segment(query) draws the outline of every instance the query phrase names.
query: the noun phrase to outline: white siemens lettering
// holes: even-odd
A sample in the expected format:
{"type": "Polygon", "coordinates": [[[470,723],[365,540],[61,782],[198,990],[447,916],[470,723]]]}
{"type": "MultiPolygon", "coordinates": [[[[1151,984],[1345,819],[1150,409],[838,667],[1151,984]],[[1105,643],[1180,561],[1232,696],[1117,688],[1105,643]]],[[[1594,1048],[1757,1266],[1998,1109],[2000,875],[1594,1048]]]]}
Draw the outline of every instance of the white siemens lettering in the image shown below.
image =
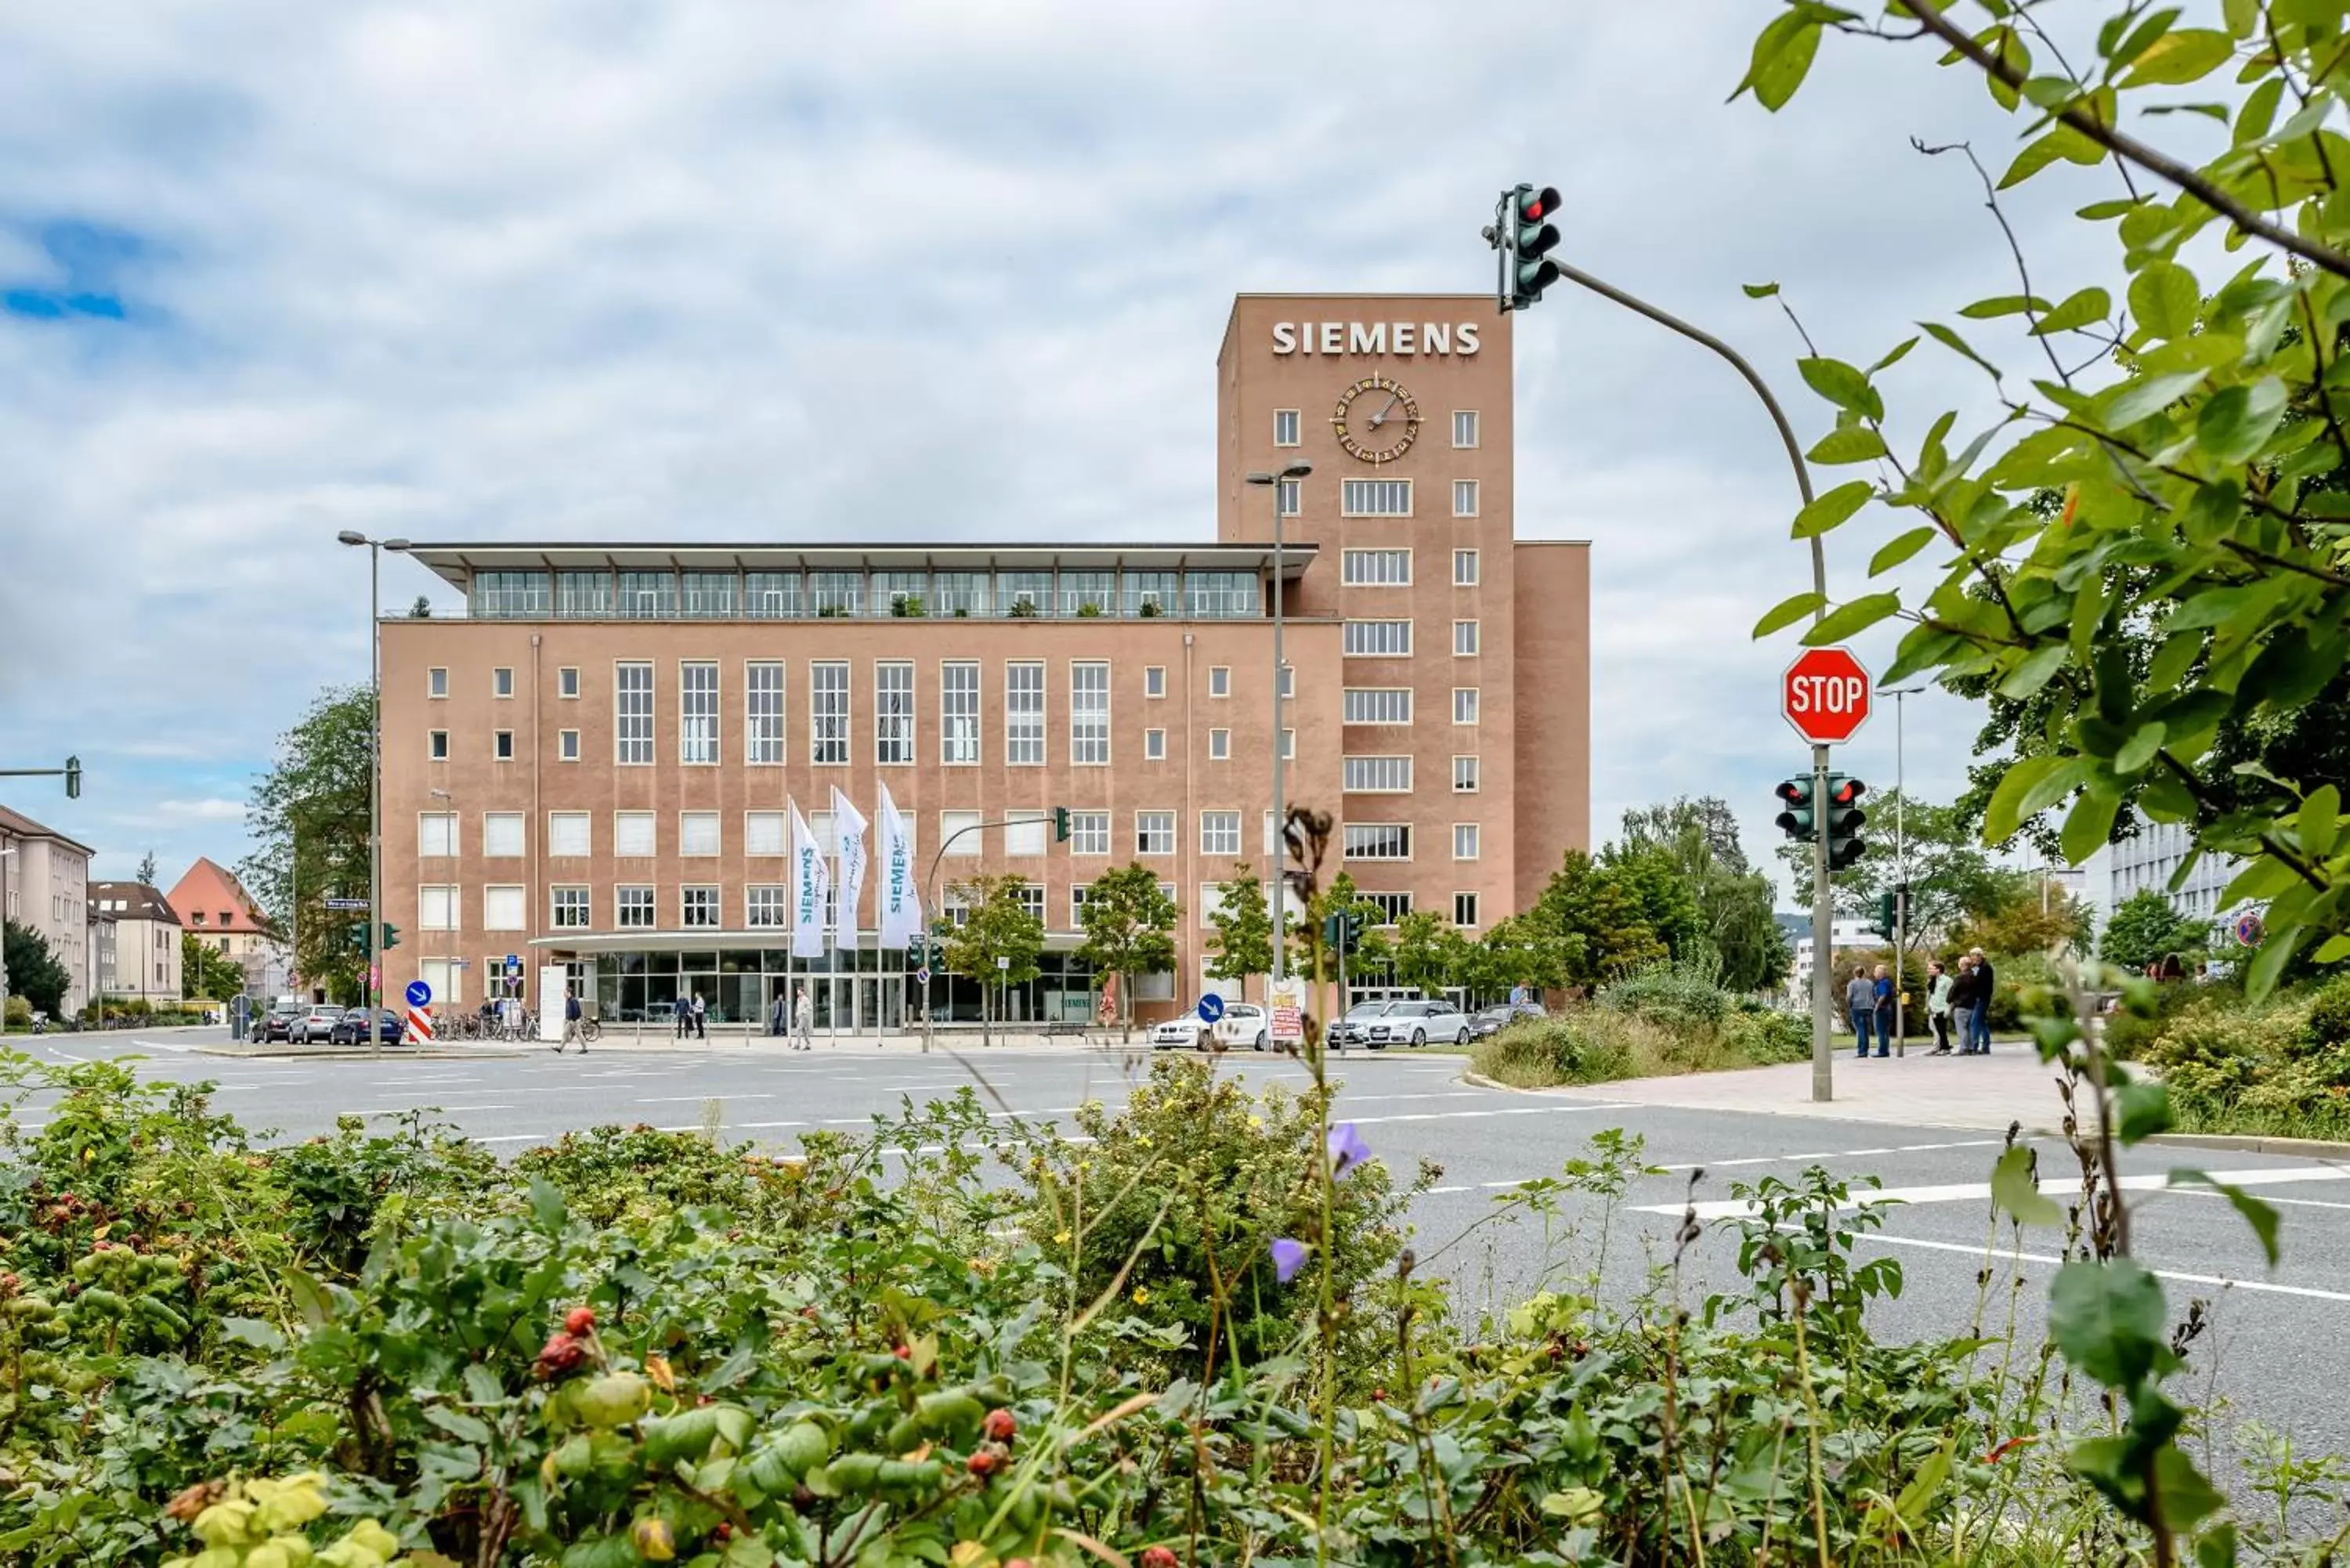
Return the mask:
{"type": "Polygon", "coordinates": [[[1474,355],[1480,350],[1480,326],[1474,322],[1274,322],[1272,328],[1273,350],[1278,357],[1296,354],[1335,357],[1367,355],[1474,355]]]}

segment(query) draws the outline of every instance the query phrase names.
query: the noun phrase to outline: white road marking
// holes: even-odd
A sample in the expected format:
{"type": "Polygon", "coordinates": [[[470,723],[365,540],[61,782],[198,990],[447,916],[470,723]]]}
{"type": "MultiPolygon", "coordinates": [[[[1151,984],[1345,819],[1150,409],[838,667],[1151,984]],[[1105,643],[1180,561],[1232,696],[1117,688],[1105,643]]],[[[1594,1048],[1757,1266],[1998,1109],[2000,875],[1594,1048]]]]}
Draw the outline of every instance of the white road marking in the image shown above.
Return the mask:
{"type": "Polygon", "coordinates": [[[412,1076],[396,1080],[370,1080],[370,1086],[407,1087],[415,1086],[436,1087],[452,1085],[476,1083],[484,1080],[474,1076],[445,1077],[412,1076]]]}
{"type": "Polygon", "coordinates": [[[1669,1164],[1659,1168],[1669,1172],[1735,1168],[1762,1164],[1838,1159],[1892,1153],[1921,1152],[2002,1146],[2002,1138],[1983,1138],[1894,1147],[1789,1154],[1669,1164]]]}
{"type": "Polygon", "coordinates": [[[1556,1114],[1584,1114],[1640,1108],[1629,1103],[1562,1103],[1549,1106],[1497,1107],[1483,1109],[1423,1113],[1390,1114],[1363,1117],[1344,1118],[1364,1125],[1448,1119],[1482,1118],[1493,1116],[1556,1114]]]}
{"type": "MultiPolygon", "coordinates": [[[[2350,1202],[2266,1196],[2262,1200],[2276,1205],[2315,1208],[2338,1210],[2350,1210],[2350,1202]]],[[[2181,1196],[2225,1200],[2225,1195],[2205,1189],[2189,1187],[2174,1189],[2181,1196]]]]}
{"type": "Polygon", "coordinates": [[[429,1102],[421,1102],[417,1104],[362,1110],[345,1110],[335,1114],[364,1116],[400,1115],[415,1111],[427,1110],[449,1114],[515,1108],[508,1105],[441,1105],[429,1102]]]}
{"type": "MultiPolygon", "coordinates": [[[[1965,1201],[1989,1202],[1990,1192],[1988,1181],[1855,1190],[1853,1205],[1901,1203],[1912,1205],[1965,1201]]],[[[2210,1172],[2213,1179],[2238,1186],[2253,1187],[2302,1182],[2350,1180],[2350,1166],[2317,1165],[2210,1172]]],[[[1699,1202],[1693,1206],[1698,1219],[1707,1220],[1752,1213],[1754,1205],[1740,1199],[1699,1202]]],[[[2145,1173],[2122,1177],[2119,1186],[2127,1191],[2156,1191],[2169,1188],[2168,1173],[2145,1173]]],[[[2051,1178],[2039,1183],[2043,1194],[2062,1199],[2079,1191],[2078,1177],[2051,1178]]],[[[1685,1204],[1638,1205],[1636,1211],[1676,1215],[1683,1213],[1685,1204]]]]}
{"type": "MultiPolygon", "coordinates": [[[[2158,1268],[2149,1269],[2159,1277],[2175,1282],[2350,1303],[2350,1293],[2158,1268]]],[[[2017,1261],[2060,1267],[2066,1260],[2061,1257],[2034,1253],[2022,1253],[1984,1248],[1981,1243],[1960,1243],[1877,1233],[1859,1238],[1865,1243],[1877,1243],[1971,1255],[2017,1261]]]]}
{"type": "Polygon", "coordinates": [[[776,1097],[772,1093],[726,1093],[695,1096],[679,1096],[635,1098],[628,1103],[634,1105],[644,1105],[718,1099],[723,1101],[756,1099],[776,1097]]]}

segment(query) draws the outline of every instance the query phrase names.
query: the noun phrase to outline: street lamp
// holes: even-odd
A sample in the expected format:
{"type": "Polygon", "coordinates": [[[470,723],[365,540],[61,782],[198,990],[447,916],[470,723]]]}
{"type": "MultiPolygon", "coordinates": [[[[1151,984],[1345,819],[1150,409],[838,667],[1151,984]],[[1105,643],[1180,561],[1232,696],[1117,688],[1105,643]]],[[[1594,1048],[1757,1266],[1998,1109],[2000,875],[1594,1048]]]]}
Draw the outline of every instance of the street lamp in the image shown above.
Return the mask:
{"type": "Polygon", "coordinates": [[[1904,722],[1906,696],[1921,693],[1926,688],[1878,688],[1878,694],[1896,698],[1897,734],[1895,930],[1891,934],[1895,947],[1895,989],[1898,1037],[1898,1054],[1906,1057],[1907,1016],[1904,970],[1906,955],[1906,928],[1908,899],[1906,858],[1906,794],[1904,785],[1904,722]]]}
{"type": "Polygon", "coordinates": [[[369,918],[366,939],[367,972],[363,980],[362,1002],[368,1018],[371,1056],[380,1057],[380,1031],[374,1015],[381,1004],[380,953],[379,948],[382,931],[380,822],[381,805],[381,745],[380,601],[380,551],[406,552],[411,545],[406,538],[377,539],[348,528],[337,534],[338,542],[348,546],[365,546],[369,550],[370,599],[369,628],[371,707],[369,833],[369,918]]]}
{"type": "Polygon", "coordinates": [[[1272,887],[1274,934],[1271,982],[1277,990],[1285,976],[1286,915],[1285,812],[1283,746],[1284,722],[1283,635],[1284,620],[1284,483],[1303,480],[1313,472],[1310,462],[1296,459],[1276,472],[1250,472],[1246,483],[1271,488],[1274,499],[1272,809],[1274,837],[1272,887]]]}

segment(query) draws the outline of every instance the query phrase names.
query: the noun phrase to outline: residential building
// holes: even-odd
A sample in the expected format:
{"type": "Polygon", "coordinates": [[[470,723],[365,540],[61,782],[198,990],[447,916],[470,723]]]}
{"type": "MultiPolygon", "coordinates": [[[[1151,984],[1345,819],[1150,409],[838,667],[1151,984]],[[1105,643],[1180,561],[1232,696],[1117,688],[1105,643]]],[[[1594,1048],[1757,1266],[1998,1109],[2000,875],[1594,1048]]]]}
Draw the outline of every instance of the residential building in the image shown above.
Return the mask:
{"type": "MultiPolygon", "coordinates": [[[[1810,996],[1814,948],[1809,915],[1795,917],[1777,916],[1783,929],[1791,919],[1801,920],[1800,929],[1793,937],[1794,961],[1788,985],[1789,993],[1799,1000],[1810,996]]],[[[1837,951],[1887,949],[1891,945],[1871,919],[1835,919],[1831,925],[1832,946],[1837,951]]]]}
{"type": "Polygon", "coordinates": [[[71,978],[63,1008],[68,1014],[77,1012],[88,997],[89,978],[87,909],[91,848],[8,808],[0,805],[0,908],[7,919],[38,934],[71,978]]]}
{"type": "Polygon", "coordinates": [[[118,931],[115,915],[103,908],[94,894],[87,901],[85,960],[87,974],[85,998],[101,998],[113,993],[118,961],[117,946],[118,931]]]}
{"type": "MultiPolygon", "coordinates": [[[[387,981],[424,978],[443,1004],[473,1005],[513,954],[536,996],[539,964],[564,963],[608,1019],[629,1019],[696,992],[723,1018],[760,1017],[774,995],[807,981],[820,1028],[889,1028],[920,1017],[923,994],[899,952],[876,950],[869,888],[855,951],[789,957],[784,825],[794,804],[823,832],[836,784],[870,819],[884,784],[910,824],[931,912],[975,872],[1018,874],[1048,935],[1044,977],[1009,998],[1014,1020],[1087,1017],[1090,980],[1073,956],[1090,879],[1136,859],[1159,869],[1182,909],[1175,971],[1137,983],[1144,1016],[1186,1004],[1204,981],[1211,914],[1237,864],[1272,879],[1274,713],[1280,711],[1285,801],[1333,815],[1323,880],[1344,870],[1393,917],[1427,909],[1474,933],[1534,899],[1566,848],[1588,845],[1588,561],[1584,545],[1514,539],[1509,322],[1480,296],[1241,296],[1218,359],[1215,536],[1159,542],[1050,544],[418,543],[408,554],[465,595],[467,615],[382,622],[385,918],[403,932],[387,981]],[[1249,483],[1299,459],[1314,467],[1302,482],[1249,483]],[[1275,596],[1283,609],[1281,696],[1274,670],[1275,596]],[[1055,807],[1072,813],[1066,843],[1050,830],[1055,807]]],[[[976,1017],[979,993],[968,978],[934,976],[927,998],[941,1017],[976,1017]]]]}
{"type": "Polygon", "coordinates": [[[105,994],[127,1000],[142,1000],[158,1006],[175,1005],[182,996],[182,925],[164,896],[152,886],[133,881],[107,881],[91,884],[88,894],[96,909],[113,919],[115,932],[114,980],[105,994]]]}
{"type": "Polygon", "coordinates": [[[245,993],[258,1000],[290,992],[290,959],[286,949],[235,875],[206,857],[199,857],[165,897],[184,929],[238,964],[246,976],[245,993]]]}
{"type": "Polygon", "coordinates": [[[2235,857],[2214,854],[2200,856],[2176,889],[2169,885],[2194,847],[2191,830],[2185,825],[2141,821],[2133,836],[2098,849],[2085,865],[2085,895],[2095,907],[2099,930],[2120,903],[2148,888],[2163,894],[2177,914],[2199,920],[2210,929],[2214,950],[2224,953],[2236,945],[2230,928],[2239,910],[2221,906],[2221,895],[2243,866],[2235,857]]]}

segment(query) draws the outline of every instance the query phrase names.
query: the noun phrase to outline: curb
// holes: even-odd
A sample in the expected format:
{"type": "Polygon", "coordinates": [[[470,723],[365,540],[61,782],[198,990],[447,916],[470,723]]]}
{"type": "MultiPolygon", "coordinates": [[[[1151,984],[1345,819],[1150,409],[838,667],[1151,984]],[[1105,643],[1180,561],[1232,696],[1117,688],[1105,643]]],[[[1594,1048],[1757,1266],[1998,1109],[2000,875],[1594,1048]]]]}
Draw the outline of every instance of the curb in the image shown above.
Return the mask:
{"type": "Polygon", "coordinates": [[[2296,1156],[2321,1159],[2350,1160],[2350,1142],[2243,1135],[2159,1134],[2142,1140],[2147,1145],[2296,1156]]]}

